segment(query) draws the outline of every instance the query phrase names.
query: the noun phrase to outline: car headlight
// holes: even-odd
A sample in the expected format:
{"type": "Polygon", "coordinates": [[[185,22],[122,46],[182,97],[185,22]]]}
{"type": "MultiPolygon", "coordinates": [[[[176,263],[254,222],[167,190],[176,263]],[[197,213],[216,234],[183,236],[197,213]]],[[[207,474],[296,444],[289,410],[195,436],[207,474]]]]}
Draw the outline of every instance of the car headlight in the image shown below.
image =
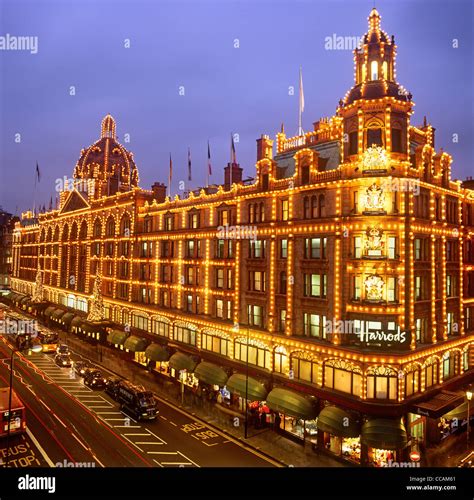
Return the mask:
{"type": "Polygon", "coordinates": [[[63,365],[66,365],[67,363],[67,361],[63,361],[63,365]]]}

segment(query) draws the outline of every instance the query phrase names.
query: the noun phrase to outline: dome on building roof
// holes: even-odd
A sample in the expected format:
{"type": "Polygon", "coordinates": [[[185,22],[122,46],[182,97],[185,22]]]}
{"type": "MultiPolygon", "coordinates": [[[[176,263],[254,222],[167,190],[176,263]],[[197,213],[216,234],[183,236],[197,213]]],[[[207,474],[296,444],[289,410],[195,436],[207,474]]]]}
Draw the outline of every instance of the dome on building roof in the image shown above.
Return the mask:
{"type": "Polygon", "coordinates": [[[133,154],[123,147],[116,139],[116,124],[114,119],[109,113],[102,119],[101,130],[101,136],[99,140],[87,148],[81,151],[81,155],[75,166],[74,173],[74,178],[79,179],[94,179],[108,184],[108,188],[103,193],[113,194],[118,191],[125,191],[137,186],[139,181],[138,170],[133,158],[133,154]]]}

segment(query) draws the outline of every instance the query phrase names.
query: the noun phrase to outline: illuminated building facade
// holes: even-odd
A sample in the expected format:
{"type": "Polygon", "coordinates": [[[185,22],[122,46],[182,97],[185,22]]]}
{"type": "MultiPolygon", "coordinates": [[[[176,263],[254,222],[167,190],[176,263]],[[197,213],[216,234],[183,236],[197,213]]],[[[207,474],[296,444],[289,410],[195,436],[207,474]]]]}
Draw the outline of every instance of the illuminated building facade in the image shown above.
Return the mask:
{"type": "Polygon", "coordinates": [[[283,386],[317,398],[321,409],[328,403],[366,418],[402,418],[409,435],[413,427],[429,443],[436,432],[436,418],[427,414],[416,421],[417,405],[446,390],[451,392],[472,377],[474,364],[474,183],[451,180],[451,155],[435,149],[435,129],[425,121],[422,126],[412,126],[413,98],[396,80],[396,42],[380,29],[380,16],[374,8],[362,46],[354,52],[355,84],[338,104],[335,116],[314,122],[314,131],[288,138],[282,128],[275,142],[263,134],[257,141],[256,176],[252,183],[242,183],[242,169],[236,164],[226,166],[226,184],[170,199],[163,184],[156,183],[150,192],[139,187],[134,156],[116,141],[115,122],[108,114],[103,120],[100,140],[82,152],[74,171],[74,181],[60,193],[60,208],[40,215],[36,225],[16,225],[13,252],[14,268],[13,289],[31,294],[39,262],[48,300],[86,311],[97,272],[102,275],[106,317],[151,340],[158,335],[176,349],[242,373],[248,360],[250,375],[272,386],[283,386]]]}

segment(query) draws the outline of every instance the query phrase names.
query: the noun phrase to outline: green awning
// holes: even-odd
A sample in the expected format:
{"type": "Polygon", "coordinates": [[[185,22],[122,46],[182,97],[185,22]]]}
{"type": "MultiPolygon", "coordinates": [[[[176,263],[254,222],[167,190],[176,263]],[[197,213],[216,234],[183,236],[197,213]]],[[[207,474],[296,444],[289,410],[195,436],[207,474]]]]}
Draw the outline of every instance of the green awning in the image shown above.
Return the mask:
{"type": "Polygon", "coordinates": [[[14,300],[17,304],[20,304],[22,300],[26,298],[26,295],[19,293],[18,293],[14,300]]]}
{"type": "Polygon", "coordinates": [[[388,450],[399,450],[404,449],[407,445],[407,436],[405,428],[399,419],[371,419],[362,426],[361,439],[361,443],[373,448],[388,450]]]}
{"type": "Polygon", "coordinates": [[[229,391],[233,393],[236,393],[245,398],[247,395],[247,399],[251,401],[263,401],[267,396],[268,392],[265,388],[263,384],[256,380],[248,376],[248,385],[246,382],[247,377],[242,374],[234,374],[228,379],[226,386],[229,391]]]}
{"type": "Polygon", "coordinates": [[[107,341],[112,344],[117,345],[123,345],[125,342],[129,334],[127,332],[118,330],[113,330],[112,332],[108,334],[107,341]]]}
{"type": "MultiPolygon", "coordinates": [[[[444,418],[448,420],[456,419],[461,420],[467,419],[467,415],[468,405],[467,401],[445,414],[443,417],[444,418]]],[[[470,417],[474,416],[474,408],[470,408],[470,417]]]]}
{"type": "Polygon", "coordinates": [[[61,321],[62,324],[68,326],[70,325],[72,321],[75,316],[75,314],[71,312],[68,312],[62,316],[61,321]]]}
{"type": "Polygon", "coordinates": [[[62,309],[58,308],[51,314],[51,318],[57,321],[58,320],[66,313],[66,311],[62,309]]]}
{"type": "Polygon", "coordinates": [[[45,310],[44,314],[46,317],[50,317],[56,309],[57,308],[53,305],[54,306],[50,306],[45,310]]]}
{"type": "Polygon", "coordinates": [[[23,305],[26,304],[27,301],[31,300],[31,298],[27,296],[23,296],[25,297],[21,298],[19,302],[23,305]]]}
{"type": "Polygon", "coordinates": [[[326,406],[320,413],[317,420],[317,427],[318,429],[336,436],[351,438],[360,436],[360,426],[353,416],[345,411],[335,406],[326,406]]]}
{"type": "Polygon", "coordinates": [[[13,292],[12,292],[7,296],[8,300],[10,300],[12,302],[16,299],[17,295],[17,293],[13,292]]]}
{"type": "Polygon", "coordinates": [[[80,316],[76,315],[72,320],[70,324],[72,328],[73,327],[79,327],[80,325],[84,320],[84,318],[80,316]]]}
{"type": "Polygon", "coordinates": [[[172,355],[169,361],[169,366],[177,371],[186,370],[189,372],[193,372],[196,366],[197,362],[193,360],[190,356],[180,352],[176,352],[176,353],[172,355]]]}
{"type": "Polygon", "coordinates": [[[126,339],[124,343],[124,348],[130,350],[128,351],[137,352],[144,352],[146,348],[148,343],[146,339],[136,336],[132,335],[126,339]]]}
{"type": "Polygon", "coordinates": [[[274,388],[268,395],[266,401],[267,405],[274,411],[295,417],[305,420],[313,420],[317,414],[316,410],[311,401],[301,394],[289,389],[281,388],[274,388]]]}
{"type": "Polygon", "coordinates": [[[31,302],[31,307],[37,310],[47,309],[46,308],[51,304],[47,301],[44,301],[40,302],[31,302]]]}
{"type": "Polygon", "coordinates": [[[4,296],[5,299],[10,300],[11,300],[13,295],[14,295],[13,292],[10,292],[5,295],[4,296]]]}
{"type": "Polygon", "coordinates": [[[100,331],[100,327],[97,325],[91,322],[84,320],[82,320],[82,321],[79,326],[79,327],[83,332],[88,333],[97,333],[100,331]]]}
{"type": "Polygon", "coordinates": [[[149,360],[157,362],[162,362],[167,361],[170,357],[170,353],[167,347],[160,345],[161,344],[151,343],[145,350],[145,355],[149,360]]]}
{"type": "Polygon", "coordinates": [[[212,363],[208,362],[202,362],[195,368],[194,374],[199,380],[203,382],[211,385],[215,385],[224,386],[228,380],[228,376],[224,370],[220,367],[212,363]]]}

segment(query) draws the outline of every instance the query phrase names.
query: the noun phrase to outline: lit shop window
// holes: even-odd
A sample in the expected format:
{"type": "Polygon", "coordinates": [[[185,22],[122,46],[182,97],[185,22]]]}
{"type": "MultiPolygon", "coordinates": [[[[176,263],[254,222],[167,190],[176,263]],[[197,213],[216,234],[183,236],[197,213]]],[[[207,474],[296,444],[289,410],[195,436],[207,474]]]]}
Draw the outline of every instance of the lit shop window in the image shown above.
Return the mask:
{"type": "Polygon", "coordinates": [[[196,331],[188,327],[181,326],[177,325],[174,329],[174,340],[184,343],[196,346],[196,331]]]}
{"type": "Polygon", "coordinates": [[[203,331],[201,335],[201,349],[227,356],[229,355],[229,350],[230,338],[226,335],[220,333],[216,331],[203,331]]]}
{"type": "Polygon", "coordinates": [[[370,65],[371,73],[371,80],[378,80],[378,65],[377,61],[371,61],[370,65]]]}
{"type": "Polygon", "coordinates": [[[377,399],[396,400],[397,398],[398,384],[398,375],[397,371],[389,367],[381,366],[377,366],[368,368],[366,384],[367,382],[367,399],[377,399]]]}
{"type": "Polygon", "coordinates": [[[291,368],[294,378],[300,380],[306,381],[317,385],[320,366],[316,359],[309,355],[303,352],[291,353],[291,368]]]}
{"type": "Polygon", "coordinates": [[[428,388],[434,385],[438,384],[439,376],[439,362],[438,358],[432,357],[425,361],[425,364],[423,368],[425,381],[425,388],[428,388]]]}
{"type": "Polygon", "coordinates": [[[352,363],[337,359],[336,360],[327,360],[324,365],[324,386],[360,397],[361,393],[362,375],[360,368],[352,363]]]}
{"type": "Polygon", "coordinates": [[[152,333],[165,337],[169,337],[170,333],[170,325],[167,321],[156,319],[152,319],[151,323],[152,333]]]}
{"type": "Polygon", "coordinates": [[[421,373],[420,366],[416,364],[412,364],[405,368],[405,396],[407,397],[420,392],[421,388],[421,373]]]}
{"type": "Polygon", "coordinates": [[[271,365],[271,353],[268,346],[260,342],[250,339],[248,344],[245,338],[235,339],[234,350],[234,357],[235,359],[246,363],[248,358],[248,363],[263,368],[270,369],[271,365]]]}

